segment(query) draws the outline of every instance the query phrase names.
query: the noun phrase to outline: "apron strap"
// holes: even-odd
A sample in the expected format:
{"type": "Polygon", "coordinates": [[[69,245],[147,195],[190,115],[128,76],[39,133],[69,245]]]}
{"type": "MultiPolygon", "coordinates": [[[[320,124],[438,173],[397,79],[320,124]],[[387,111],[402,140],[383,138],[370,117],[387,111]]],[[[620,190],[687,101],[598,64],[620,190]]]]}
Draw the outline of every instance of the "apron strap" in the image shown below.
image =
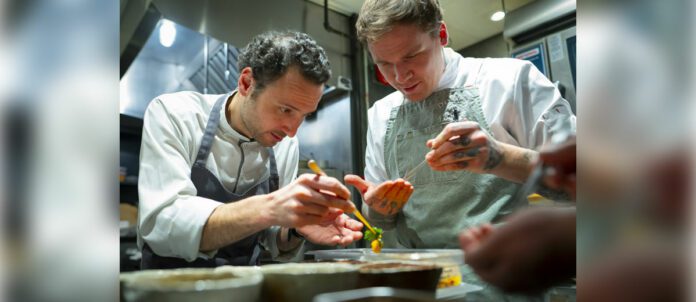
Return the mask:
{"type": "Polygon", "coordinates": [[[267,148],[269,153],[270,166],[269,181],[269,193],[275,191],[279,189],[279,177],[276,160],[273,148],[267,148]]]}
{"type": "Polygon", "coordinates": [[[194,166],[205,167],[208,157],[210,153],[214,136],[220,121],[220,111],[223,106],[230,95],[229,94],[225,94],[218,99],[212,109],[201,142],[194,164],[194,166]]]}
{"type": "MultiPolygon", "coordinates": [[[[211,151],[212,143],[217,129],[220,122],[222,106],[225,104],[230,95],[229,93],[220,97],[216,102],[211,110],[209,117],[193,167],[205,168],[208,157],[211,151]]],[[[273,192],[279,188],[279,177],[276,160],[273,149],[271,148],[267,148],[270,156],[269,192],[273,192]]],[[[258,265],[261,251],[260,243],[256,240],[251,257],[250,258],[249,265],[258,265]]]]}
{"type": "MultiPolygon", "coordinates": [[[[270,166],[269,181],[269,193],[275,191],[279,188],[279,175],[277,169],[277,165],[275,156],[273,148],[267,148],[269,153],[270,166]]],[[[261,243],[257,240],[254,245],[254,247],[249,263],[250,266],[255,266],[260,264],[259,260],[261,251],[261,243]]]]}
{"type": "Polygon", "coordinates": [[[261,250],[261,246],[257,239],[256,241],[258,241],[255,243],[253,251],[248,265],[251,266],[256,266],[260,265],[260,261],[259,261],[261,250]]]}

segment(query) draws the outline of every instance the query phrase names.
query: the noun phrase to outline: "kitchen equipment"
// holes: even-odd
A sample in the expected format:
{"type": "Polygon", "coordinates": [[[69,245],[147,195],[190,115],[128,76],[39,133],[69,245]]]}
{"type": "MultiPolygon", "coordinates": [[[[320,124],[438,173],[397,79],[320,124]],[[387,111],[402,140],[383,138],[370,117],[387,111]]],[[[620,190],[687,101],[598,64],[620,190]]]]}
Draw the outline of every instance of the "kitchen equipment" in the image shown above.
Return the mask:
{"type": "Polygon", "coordinates": [[[419,168],[423,166],[426,162],[425,158],[424,160],[420,162],[420,163],[410,170],[402,177],[405,181],[409,181],[416,173],[419,168]]]}
{"type": "Polygon", "coordinates": [[[315,260],[319,261],[324,260],[336,260],[341,259],[366,261],[370,262],[387,260],[406,261],[412,261],[430,263],[434,263],[443,269],[438,284],[438,288],[442,288],[452,286],[458,286],[461,282],[461,272],[459,267],[464,264],[463,259],[464,256],[462,251],[458,249],[398,249],[390,248],[382,249],[382,252],[378,254],[373,252],[368,248],[360,248],[356,249],[320,250],[307,252],[306,255],[313,256],[315,260]]]}
{"type": "Polygon", "coordinates": [[[527,197],[534,192],[537,188],[544,174],[543,172],[544,170],[543,165],[537,164],[533,169],[529,176],[525,182],[515,193],[510,199],[511,203],[517,206],[521,207],[528,206],[529,202],[527,197]]]}
{"type": "Polygon", "coordinates": [[[365,288],[318,295],[314,300],[314,302],[343,302],[356,301],[365,302],[378,301],[383,302],[387,301],[392,302],[428,302],[433,301],[433,297],[426,292],[414,290],[399,289],[387,287],[372,287],[370,288],[365,288]]]}
{"type": "Polygon", "coordinates": [[[358,287],[387,287],[407,289],[426,291],[434,294],[442,271],[441,267],[433,263],[406,261],[377,261],[358,265],[360,276],[358,283],[358,287]]]}
{"type": "Polygon", "coordinates": [[[263,277],[260,271],[245,268],[220,270],[209,268],[186,268],[184,269],[162,270],[150,270],[128,273],[121,273],[120,278],[120,290],[121,300],[130,302],[137,301],[171,302],[186,301],[199,301],[204,302],[211,301],[236,301],[255,302],[259,299],[263,277]]]}
{"type": "Polygon", "coordinates": [[[261,266],[260,270],[263,274],[264,278],[262,289],[262,301],[311,301],[317,295],[323,293],[333,292],[353,289],[357,288],[358,278],[358,267],[350,264],[336,263],[289,263],[285,264],[276,264],[261,266]]]}

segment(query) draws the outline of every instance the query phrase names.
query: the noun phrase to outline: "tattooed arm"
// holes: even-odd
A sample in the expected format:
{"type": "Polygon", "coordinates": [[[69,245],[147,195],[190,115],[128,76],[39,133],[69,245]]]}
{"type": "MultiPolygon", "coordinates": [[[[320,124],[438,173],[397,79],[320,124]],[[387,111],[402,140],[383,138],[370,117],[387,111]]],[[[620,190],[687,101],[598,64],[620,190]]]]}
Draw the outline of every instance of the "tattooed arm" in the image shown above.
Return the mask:
{"type": "Polygon", "coordinates": [[[499,142],[493,142],[498,146],[495,148],[491,148],[492,151],[488,158],[487,163],[491,165],[489,169],[490,173],[502,178],[518,183],[522,183],[527,179],[533,168],[533,164],[538,155],[536,151],[512,145],[499,142]],[[491,153],[495,151],[495,155],[491,153]]]}
{"type": "Polygon", "coordinates": [[[479,123],[468,121],[448,124],[436,138],[427,142],[428,148],[434,149],[426,155],[426,159],[433,170],[440,171],[465,170],[477,173],[485,173],[492,174],[511,181],[521,183],[525,181],[532,169],[533,164],[538,152],[497,141],[480,128],[479,123]]]}

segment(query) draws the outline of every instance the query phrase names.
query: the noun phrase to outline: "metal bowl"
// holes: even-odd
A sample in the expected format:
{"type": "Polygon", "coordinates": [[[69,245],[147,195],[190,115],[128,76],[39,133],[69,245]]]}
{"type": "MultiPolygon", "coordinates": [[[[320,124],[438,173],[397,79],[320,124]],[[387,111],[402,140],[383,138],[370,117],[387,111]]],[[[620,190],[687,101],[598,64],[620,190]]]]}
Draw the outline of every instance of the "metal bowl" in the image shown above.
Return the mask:
{"type": "Polygon", "coordinates": [[[463,263],[464,256],[462,250],[456,249],[400,249],[388,248],[382,249],[382,253],[374,253],[368,248],[362,248],[360,249],[322,250],[306,252],[307,256],[313,256],[315,260],[320,261],[344,259],[372,262],[377,261],[414,261],[428,263],[434,263],[443,269],[437,286],[441,288],[459,285],[461,282],[461,273],[459,268],[463,263]]]}
{"type": "Polygon", "coordinates": [[[289,263],[287,264],[277,264],[262,266],[261,270],[264,276],[264,280],[262,290],[262,301],[311,301],[317,294],[347,290],[357,288],[358,276],[358,267],[350,264],[334,263],[289,263]]]}
{"type": "Polygon", "coordinates": [[[437,287],[442,271],[441,267],[433,263],[417,262],[393,261],[378,261],[360,265],[359,271],[360,275],[358,287],[388,287],[426,291],[434,293],[437,287]]]}
{"type": "Polygon", "coordinates": [[[120,274],[121,301],[144,301],[165,302],[188,301],[241,301],[256,302],[259,298],[263,276],[259,270],[247,269],[234,269],[220,270],[204,268],[188,269],[160,270],[149,270],[120,274]]]}

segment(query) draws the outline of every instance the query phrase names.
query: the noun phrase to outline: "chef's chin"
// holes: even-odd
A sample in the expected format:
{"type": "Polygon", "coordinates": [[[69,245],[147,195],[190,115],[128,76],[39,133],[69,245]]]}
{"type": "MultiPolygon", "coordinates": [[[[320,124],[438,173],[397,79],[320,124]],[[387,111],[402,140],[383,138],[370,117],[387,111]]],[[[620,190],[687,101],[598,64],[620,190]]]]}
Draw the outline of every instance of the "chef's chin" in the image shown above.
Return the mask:
{"type": "Polygon", "coordinates": [[[271,147],[275,146],[277,142],[268,140],[258,140],[259,144],[263,146],[264,147],[271,147]]]}
{"type": "Polygon", "coordinates": [[[258,143],[265,147],[272,147],[276,145],[279,141],[272,135],[269,133],[265,133],[265,134],[257,138],[258,143]]]}

